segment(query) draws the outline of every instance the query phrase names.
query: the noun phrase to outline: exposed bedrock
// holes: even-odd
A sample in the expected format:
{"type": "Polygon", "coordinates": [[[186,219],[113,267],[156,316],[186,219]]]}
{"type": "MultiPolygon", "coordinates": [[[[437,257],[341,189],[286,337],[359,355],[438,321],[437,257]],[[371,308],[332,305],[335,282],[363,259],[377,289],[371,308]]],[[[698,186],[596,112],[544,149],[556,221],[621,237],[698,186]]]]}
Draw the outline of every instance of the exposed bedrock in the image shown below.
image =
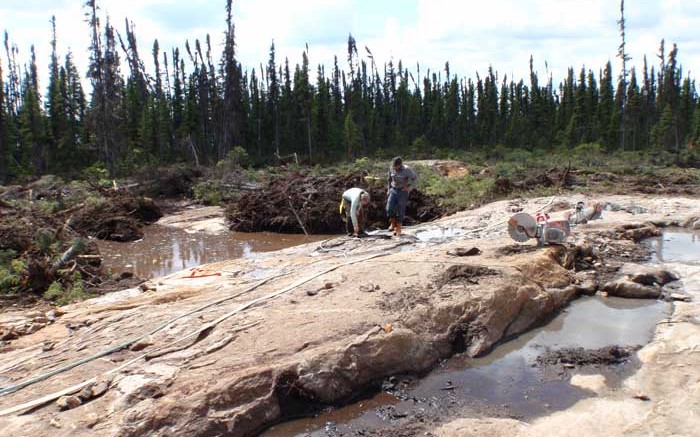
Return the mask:
{"type": "Polygon", "coordinates": [[[551,250],[547,249],[529,257],[528,262],[506,267],[489,267],[474,265],[452,265],[434,274],[429,282],[386,298],[379,304],[395,322],[385,325],[368,326],[364,332],[346,336],[337,335],[317,345],[300,344],[298,353],[269,361],[257,356],[252,366],[228,367],[225,356],[220,357],[215,369],[206,372],[182,371],[157,401],[147,398],[126,408],[118,436],[129,437],[144,435],[249,436],[281,420],[310,412],[315,408],[348,400],[359,391],[377,386],[384,377],[400,373],[421,373],[431,368],[441,359],[462,350],[473,357],[486,353],[500,340],[517,335],[545,321],[577,295],[582,289],[576,276],[560,266],[551,250]],[[401,293],[412,293],[410,298],[401,293]]]}

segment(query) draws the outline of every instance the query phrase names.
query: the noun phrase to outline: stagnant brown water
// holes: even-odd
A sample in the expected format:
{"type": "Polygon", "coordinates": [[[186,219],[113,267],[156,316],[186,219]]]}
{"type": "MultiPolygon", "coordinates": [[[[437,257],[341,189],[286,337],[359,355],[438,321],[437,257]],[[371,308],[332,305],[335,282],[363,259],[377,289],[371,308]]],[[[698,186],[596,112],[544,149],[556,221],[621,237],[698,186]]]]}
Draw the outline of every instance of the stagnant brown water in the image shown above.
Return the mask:
{"type": "Polygon", "coordinates": [[[140,278],[158,278],[174,272],[212,262],[243,257],[254,257],[256,253],[278,250],[297,245],[328,239],[328,235],[309,236],[293,234],[259,233],[242,233],[227,231],[220,234],[210,234],[202,232],[189,233],[179,228],[154,224],[144,228],[144,239],[127,243],[98,240],[99,249],[103,257],[103,265],[116,274],[127,271],[140,278]]]}

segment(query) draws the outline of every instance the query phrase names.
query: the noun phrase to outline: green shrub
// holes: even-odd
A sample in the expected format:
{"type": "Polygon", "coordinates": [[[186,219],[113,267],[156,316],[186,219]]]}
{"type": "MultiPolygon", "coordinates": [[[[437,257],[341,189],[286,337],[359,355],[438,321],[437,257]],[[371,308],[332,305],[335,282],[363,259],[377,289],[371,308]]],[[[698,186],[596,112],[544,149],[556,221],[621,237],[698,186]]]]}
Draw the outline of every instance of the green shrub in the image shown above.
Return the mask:
{"type": "Polygon", "coordinates": [[[102,187],[109,187],[111,183],[108,170],[101,164],[96,164],[84,169],[81,173],[82,177],[90,183],[97,186],[102,187]]]}
{"type": "Polygon", "coordinates": [[[54,281],[43,294],[43,298],[51,300],[56,300],[64,295],[64,291],[62,286],[58,281],[54,281]]]}
{"type": "Polygon", "coordinates": [[[5,250],[0,250],[0,266],[9,266],[12,260],[17,256],[17,252],[11,249],[3,249],[5,250]]]}
{"type": "Polygon", "coordinates": [[[84,300],[90,296],[85,290],[83,281],[79,279],[75,281],[66,289],[57,281],[53,282],[45,292],[44,291],[43,297],[55,302],[59,305],[65,305],[77,301],[84,300]]]}
{"type": "Polygon", "coordinates": [[[589,166],[605,164],[606,158],[603,146],[598,143],[583,143],[574,148],[572,155],[574,162],[589,166]]]}
{"type": "Polygon", "coordinates": [[[12,250],[4,250],[0,252],[0,293],[7,294],[16,293],[20,288],[22,281],[22,277],[27,267],[26,261],[13,257],[16,256],[16,252],[12,250]]]}
{"type": "Polygon", "coordinates": [[[11,260],[10,267],[10,271],[13,273],[23,273],[27,268],[27,264],[25,260],[18,258],[11,260]]]}
{"type": "Polygon", "coordinates": [[[96,209],[100,209],[108,205],[109,201],[105,198],[99,195],[92,194],[85,198],[85,205],[90,208],[96,209]]]}
{"type": "MultiPolygon", "coordinates": [[[[70,281],[70,285],[66,285],[65,288],[55,282],[50,285],[49,290],[53,289],[50,297],[59,305],[65,305],[72,302],[86,299],[91,297],[85,290],[84,284],[80,272],[76,271],[72,275],[70,281]]],[[[48,291],[43,296],[48,298],[46,294],[48,291]]]]}
{"type": "Polygon", "coordinates": [[[494,169],[494,175],[497,177],[512,177],[521,169],[517,164],[510,162],[499,162],[494,169]]]}
{"type": "Polygon", "coordinates": [[[0,294],[9,294],[17,292],[19,287],[21,283],[21,276],[17,274],[12,272],[8,269],[4,267],[0,266],[0,294]]]}
{"type": "Polygon", "coordinates": [[[45,228],[37,229],[34,239],[36,243],[39,248],[43,253],[47,253],[51,250],[52,246],[55,241],[55,236],[53,232],[45,228]]]}
{"type": "Polygon", "coordinates": [[[62,297],[64,298],[59,298],[57,302],[61,305],[64,305],[75,301],[84,300],[90,297],[86,292],[84,288],[83,280],[79,280],[74,282],[67,293],[62,297]]]}
{"type": "Polygon", "coordinates": [[[423,159],[432,157],[433,153],[433,148],[429,141],[425,135],[421,135],[421,136],[414,139],[410,146],[408,151],[410,155],[416,158],[423,159]]]}
{"type": "Polygon", "coordinates": [[[57,212],[63,209],[64,207],[63,203],[59,200],[40,199],[35,204],[40,211],[46,214],[52,214],[57,212]]]}
{"type": "Polygon", "coordinates": [[[526,166],[531,166],[539,162],[537,156],[533,156],[533,153],[526,150],[520,149],[516,149],[512,150],[508,150],[504,156],[505,161],[510,162],[517,165],[526,166]]]}
{"type": "Polygon", "coordinates": [[[222,195],[220,185],[215,181],[203,181],[193,185],[193,195],[196,200],[206,205],[220,205],[222,202],[222,195]]]}
{"type": "Polygon", "coordinates": [[[224,178],[228,174],[234,173],[239,174],[243,168],[248,168],[251,164],[251,160],[246,150],[239,146],[237,146],[228,152],[225,158],[220,160],[216,164],[214,173],[217,177],[224,178]]]}

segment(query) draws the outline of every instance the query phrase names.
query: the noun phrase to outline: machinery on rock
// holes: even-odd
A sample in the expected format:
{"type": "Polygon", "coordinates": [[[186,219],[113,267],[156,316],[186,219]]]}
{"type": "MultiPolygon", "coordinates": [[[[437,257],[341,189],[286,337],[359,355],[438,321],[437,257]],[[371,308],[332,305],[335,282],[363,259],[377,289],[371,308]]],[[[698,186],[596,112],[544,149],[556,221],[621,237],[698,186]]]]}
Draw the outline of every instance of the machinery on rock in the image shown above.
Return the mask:
{"type": "Polygon", "coordinates": [[[537,212],[535,217],[523,212],[518,213],[512,216],[508,221],[508,232],[512,239],[518,242],[525,242],[531,239],[536,239],[540,246],[547,244],[565,244],[568,238],[571,234],[571,225],[584,224],[591,220],[601,219],[603,210],[605,205],[598,202],[587,208],[583,202],[578,202],[574,210],[566,213],[563,220],[550,220],[549,214],[537,212]]]}
{"type": "Polygon", "coordinates": [[[544,216],[538,216],[538,218],[543,218],[538,221],[530,215],[524,212],[520,212],[512,216],[508,221],[508,233],[516,242],[525,242],[532,238],[537,239],[538,245],[553,244],[564,244],[571,233],[570,228],[570,224],[568,220],[562,220],[550,221],[544,216]]]}

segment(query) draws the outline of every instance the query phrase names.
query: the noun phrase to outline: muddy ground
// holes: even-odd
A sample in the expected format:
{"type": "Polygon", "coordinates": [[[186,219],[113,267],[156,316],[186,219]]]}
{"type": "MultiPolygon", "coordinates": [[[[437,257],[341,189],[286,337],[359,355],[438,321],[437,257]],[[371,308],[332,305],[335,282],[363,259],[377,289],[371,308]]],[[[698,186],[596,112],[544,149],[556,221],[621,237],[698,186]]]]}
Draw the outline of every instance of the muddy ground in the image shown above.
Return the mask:
{"type": "MultiPolygon", "coordinates": [[[[5,435],[87,435],[134,436],[207,435],[250,436],[279,421],[347,400],[360,391],[380,389],[383,380],[397,374],[421,374],[458,351],[473,357],[487,353],[496,344],[546,322],[577,295],[594,293],[621,275],[634,282],[624,267],[647,256],[636,241],[666,225],[699,226],[698,198],[658,196],[610,196],[603,220],[575,227],[571,245],[539,248],[529,242],[516,249],[504,229],[514,206],[532,213],[542,209],[560,213],[580,200],[599,200],[578,195],[500,201],[447,217],[435,222],[408,228],[403,238],[340,238],[243,259],[221,262],[173,274],[125,294],[70,305],[40,330],[3,344],[0,377],[0,427],[5,435]],[[20,382],[86,357],[100,355],[93,360],[14,391],[20,382]],[[469,256],[458,256],[460,248],[479,248],[469,256]],[[447,238],[439,237],[441,230],[452,229],[447,238]]],[[[697,427],[697,414],[676,417],[681,404],[697,413],[700,376],[695,348],[700,328],[689,321],[700,314],[700,309],[694,302],[679,304],[672,318],[680,322],[659,327],[656,341],[637,353],[642,364],[640,376],[621,391],[572,406],[595,427],[594,415],[622,413],[609,419],[610,429],[641,430],[641,436],[650,425],[669,432],[658,435],[690,435],[697,427]],[[693,397],[678,397],[679,390],[693,397]]],[[[365,435],[505,435],[561,435],[561,429],[570,429],[571,415],[560,418],[543,418],[529,425],[513,419],[464,418],[459,416],[406,418],[390,430],[370,431],[365,435]]]]}

